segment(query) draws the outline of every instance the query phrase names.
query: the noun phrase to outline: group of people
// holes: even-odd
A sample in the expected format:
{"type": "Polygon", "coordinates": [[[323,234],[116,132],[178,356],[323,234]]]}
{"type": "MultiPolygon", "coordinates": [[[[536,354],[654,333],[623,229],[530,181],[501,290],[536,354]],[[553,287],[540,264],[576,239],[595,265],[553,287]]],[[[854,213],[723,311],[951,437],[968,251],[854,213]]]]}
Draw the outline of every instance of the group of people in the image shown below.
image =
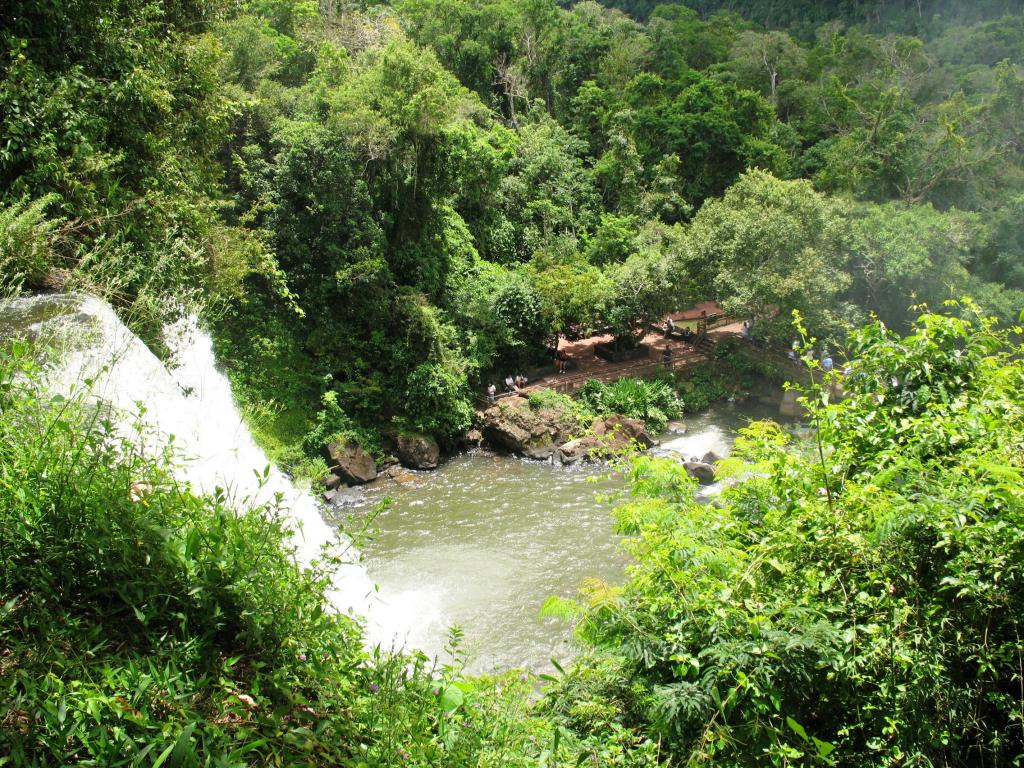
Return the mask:
{"type": "MultiPolygon", "coordinates": [[[[528,378],[521,374],[512,375],[510,374],[504,379],[505,393],[517,393],[524,389],[528,383],[528,378]]],[[[493,382],[488,385],[486,390],[488,403],[495,403],[497,394],[497,387],[493,382]]]]}
{"type": "MultiPolygon", "coordinates": [[[[835,366],[835,362],[827,349],[821,351],[820,366],[823,371],[827,373],[832,371],[835,366]]],[[[795,362],[799,361],[800,357],[798,351],[800,348],[800,342],[795,340],[792,345],[788,353],[789,359],[795,362]]],[[[806,354],[806,358],[809,364],[815,361],[817,353],[812,347],[806,354]]]]}
{"type": "MultiPolygon", "coordinates": [[[[666,338],[672,338],[676,332],[676,326],[674,320],[669,316],[665,324],[664,334],[666,338]]],[[[684,325],[682,329],[679,333],[683,341],[688,342],[692,341],[695,336],[694,332],[689,325],[684,325]]]]}

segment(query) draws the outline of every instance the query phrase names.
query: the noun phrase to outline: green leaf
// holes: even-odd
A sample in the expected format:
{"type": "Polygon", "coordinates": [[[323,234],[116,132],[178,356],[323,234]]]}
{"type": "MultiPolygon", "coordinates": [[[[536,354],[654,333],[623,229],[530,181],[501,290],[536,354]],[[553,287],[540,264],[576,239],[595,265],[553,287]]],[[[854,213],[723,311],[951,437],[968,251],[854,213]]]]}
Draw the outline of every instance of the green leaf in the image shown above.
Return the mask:
{"type": "Polygon", "coordinates": [[[440,696],[440,703],[443,710],[447,713],[452,712],[462,706],[465,697],[463,692],[457,685],[449,685],[440,696]]]}
{"type": "Polygon", "coordinates": [[[825,741],[823,741],[815,737],[812,737],[812,741],[817,749],[818,755],[823,758],[827,758],[835,749],[835,745],[825,741]]]}
{"type": "Polygon", "coordinates": [[[791,717],[787,716],[786,719],[787,726],[802,739],[806,742],[810,741],[809,737],[802,725],[797,722],[791,717]]]}

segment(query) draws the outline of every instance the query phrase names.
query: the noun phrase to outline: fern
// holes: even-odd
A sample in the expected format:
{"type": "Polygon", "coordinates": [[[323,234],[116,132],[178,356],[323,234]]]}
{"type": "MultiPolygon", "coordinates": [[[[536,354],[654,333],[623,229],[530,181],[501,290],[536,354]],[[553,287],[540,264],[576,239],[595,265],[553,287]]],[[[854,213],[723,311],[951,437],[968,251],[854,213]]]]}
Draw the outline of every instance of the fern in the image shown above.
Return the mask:
{"type": "Polygon", "coordinates": [[[52,268],[55,252],[54,244],[63,220],[46,217],[46,209],[58,199],[55,193],[35,200],[23,198],[0,209],[0,294],[19,293],[25,284],[38,284],[52,268]]]}

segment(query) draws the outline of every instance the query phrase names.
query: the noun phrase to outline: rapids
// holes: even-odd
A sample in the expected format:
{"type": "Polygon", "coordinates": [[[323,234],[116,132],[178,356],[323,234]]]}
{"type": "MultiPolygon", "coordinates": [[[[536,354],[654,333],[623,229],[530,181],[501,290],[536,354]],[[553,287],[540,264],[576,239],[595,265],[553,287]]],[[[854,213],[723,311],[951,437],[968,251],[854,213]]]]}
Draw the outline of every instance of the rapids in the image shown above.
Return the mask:
{"type": "MultiPolygon", "coordinates": [[[[462,647],[471,672],[490,672],[512,668],[549,671],[551,657],[564,664],[575,654],[570,627],[556,619],[539,617],[547,597],[577,598],[583,580],[595,579],[611,585],[622,584],[628,562],[618,545],[611,500],[624,491],[622,481],[603,466],[583,465],[564,467],[483,453],[457,455],[432,472],[404,472],[361,489],[350,489],[338,514],[371,511],[381,500],[388,502],[374,522],[379,533],[363,547],[366,566],[372,578],[379,583],[384,635],[442,657],[450,625],[458,624],[465,634],[462,647]]],[[[686,433],[666,433],[654,453],[686,459],[712,451],[722,458],[729,455],[736,429],[753,419],[777,416],[779,406],[755,401],[718,404],[703,413],[686,419],[686,433]]],[[[712,497],[718,490],[715,485],[700,490],[699,496],[712,497]]]]}

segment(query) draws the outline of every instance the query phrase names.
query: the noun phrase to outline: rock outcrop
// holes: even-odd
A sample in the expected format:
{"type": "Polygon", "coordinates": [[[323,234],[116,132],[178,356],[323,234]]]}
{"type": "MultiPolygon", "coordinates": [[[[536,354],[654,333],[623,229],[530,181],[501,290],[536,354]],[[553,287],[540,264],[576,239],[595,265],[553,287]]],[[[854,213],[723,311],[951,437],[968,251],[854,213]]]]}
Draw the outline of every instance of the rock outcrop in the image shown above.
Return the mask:
{"type": "Polygon", "coordinates": [[[346,483],[350,485],[364,484],[373,480],[377,477],[376,464],[372,456],[361,448],[355,441],[336,441],[327,445],[324,450],[329,469],[346,483]]]}
{"type": "Polygon", "coordinates": [[[644,449],[648,449],[654,445],[654,440],[647,431],[643,421],[624,417],[616,414],[609,416],[595,418],[591,426],[591,430],[596,436],[608,436],[612,444],[619,448],[624,448],[634,441],[644,449]]]}
{"type": "Polygon", "coordinates": [[[404,467],[415,469],[435,469],[438,465],[440,458],[440,449],[438,443],[432,436],[418,433],[399,433],[396,438],[396,447],[399,460],[404,467]]]}
{"type": "Polygon", "coordinates": [[[487,409],[482,415],[481,433],[491,448],[538,460],[547,460],[553,457],[565,464],[573,464],[582,460],[605,458],[634,444],[646,450],[655,444],[642,421],[615,415],[595,418],[588,429],[581,427],[571,416],[553,409],[532,410],[526,398],[510,397],[487,409]],[[586,431],[582,438],[573,436],[586,431]]]}
{"type": "Polygon", "coordinates": [[[525,398],[516,396],[506,398],[482,413],[481,431],[488,444],[494,449],[538,459],[546,459],[553,455],[557,447],[568,440],[578,428],[568,415],[552,409],[532,410],[525,398]]]}

